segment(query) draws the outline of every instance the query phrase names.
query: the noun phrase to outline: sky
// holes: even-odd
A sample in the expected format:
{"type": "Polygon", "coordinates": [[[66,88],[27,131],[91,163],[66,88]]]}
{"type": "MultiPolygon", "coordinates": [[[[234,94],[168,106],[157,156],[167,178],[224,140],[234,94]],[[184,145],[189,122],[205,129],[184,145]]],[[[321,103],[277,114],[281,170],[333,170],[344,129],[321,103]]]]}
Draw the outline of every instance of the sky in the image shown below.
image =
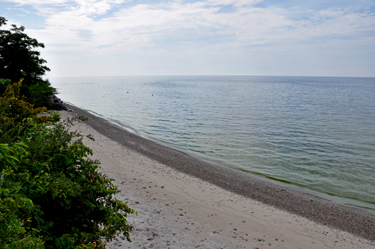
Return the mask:
{"type": "Polygon", "coordinates": [[[171,75],[250,75],[375,77],[375,0],[223,0],[172,0],[166,1],[152,0],[0,0],[0,15],[8,19],[8,24],[22,25],[29,36],[45,44],[45,48],[40,50],[51,71],[47,73],[46,77],[75,76],[171,75]]]}

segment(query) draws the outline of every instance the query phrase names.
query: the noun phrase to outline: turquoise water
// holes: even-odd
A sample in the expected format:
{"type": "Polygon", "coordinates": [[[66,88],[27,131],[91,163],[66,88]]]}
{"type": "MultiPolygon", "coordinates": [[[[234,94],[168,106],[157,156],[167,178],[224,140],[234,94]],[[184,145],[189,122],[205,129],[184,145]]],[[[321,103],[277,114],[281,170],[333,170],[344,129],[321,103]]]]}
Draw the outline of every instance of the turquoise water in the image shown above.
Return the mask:
{"type": "Polygon", "coordinates": [[[295,77],[208,76],[207,76],[140,76],[136,77],[98,77],[52,78],[50,80],[60,93],[59,98],[109,119],[141,135],[161,142],[207,160],[219,163],[226,166],[257,174],[304,189],[345,204],[375,210],[375,78],[295,77]]]}

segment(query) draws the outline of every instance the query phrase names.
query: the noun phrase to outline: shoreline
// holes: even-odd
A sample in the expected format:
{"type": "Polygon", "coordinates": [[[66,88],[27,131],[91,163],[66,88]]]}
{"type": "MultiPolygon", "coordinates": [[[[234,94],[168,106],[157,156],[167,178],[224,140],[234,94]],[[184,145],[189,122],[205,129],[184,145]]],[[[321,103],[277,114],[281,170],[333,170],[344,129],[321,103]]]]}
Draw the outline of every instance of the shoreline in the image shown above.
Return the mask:
{"type": "Polygon", "coordinates": [[[124,147],[143,155],[152,160],[167,166],[182,173],[202,180],[208,183],[243,197],[251,199],[304,218],[332,228],[338,229],[371,241],[375,241],[375,215],[369,212],[354,207],[346,206],[297,190],[279,185],[244,172],[225,167],[201,160],[185,153],[165,146],[139,136],[75,106],[68,105],[68,108],[73,109],[72,115],[80,116],[84,116],[88,118],[87,124],[100,134],[117,143],[124,147]]]}

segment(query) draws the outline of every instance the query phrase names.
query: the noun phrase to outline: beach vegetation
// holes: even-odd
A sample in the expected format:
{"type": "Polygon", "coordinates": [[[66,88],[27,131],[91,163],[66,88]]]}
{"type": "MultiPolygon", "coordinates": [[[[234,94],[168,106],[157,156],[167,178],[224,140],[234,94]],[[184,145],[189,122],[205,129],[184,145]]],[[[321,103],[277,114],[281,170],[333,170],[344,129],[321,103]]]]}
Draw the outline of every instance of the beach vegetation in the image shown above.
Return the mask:
{"type": "MultiPolygon", "coordinates": [[[[36,108],[21,95],[22,80],[8,86],[0,100],[0,248],[106,248],[106,242],[113,239],[120,233],[130,241],[130,227],[126,218],[128,214],[137,213],[132,208],[115,197],[119,192],[112,179],[100,172],[100,161],[90,159],[93,151],[83,143],[84,136],[76,131],[72,131],[72,126],[77,122],[85,121],[82,117],[73,119],[61,120],[58,112],[52,112],[47,116],[40,116],[47,109],[43,107],[36,108]]],[[[93,139],[89,134],[88,138],[93,139]]]]}

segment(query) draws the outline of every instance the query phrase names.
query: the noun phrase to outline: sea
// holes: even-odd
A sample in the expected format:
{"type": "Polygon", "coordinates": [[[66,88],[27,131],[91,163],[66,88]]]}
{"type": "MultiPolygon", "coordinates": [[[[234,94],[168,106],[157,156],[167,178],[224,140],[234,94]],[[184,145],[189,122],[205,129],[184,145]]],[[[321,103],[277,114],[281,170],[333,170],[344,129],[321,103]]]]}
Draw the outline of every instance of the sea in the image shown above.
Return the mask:
{"type": "Polygon", "coordinates": [[[139,135],[190,154],[196,157],[262,177],[271,181],[323,197],[336,202],[365,209],[375,213],[375,78],[321,77],[213,76],[117,76],[113,77],[57,77],[49,79],[52,85],[58,89],[59,96],[62,100],[100,116],[139,135]]]}

